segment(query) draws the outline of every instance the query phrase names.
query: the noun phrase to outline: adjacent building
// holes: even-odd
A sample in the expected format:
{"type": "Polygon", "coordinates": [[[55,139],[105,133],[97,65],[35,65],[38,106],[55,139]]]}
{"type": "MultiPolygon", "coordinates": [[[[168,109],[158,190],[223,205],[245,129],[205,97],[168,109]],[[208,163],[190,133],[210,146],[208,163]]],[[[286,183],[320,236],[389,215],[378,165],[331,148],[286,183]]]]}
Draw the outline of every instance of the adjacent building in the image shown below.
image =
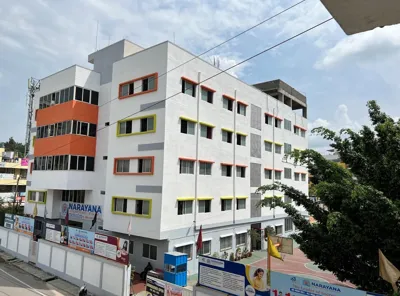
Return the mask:
{"type": "MultiPolygon", "coordinates": [[[[268,225],[275,227],[277,232],[284,235],[294,231],[293,223],[281,209],[257,208],[256,204],[264,197],[280,196],[287,202],[292,202],[280,192],[269,192],[264,196],[254,193],[259,186],[279,181],[293,186],[306,193],[308,189],[307,170],[295,166],[283,154],[294,149],[307,149],[307,99],[282,81],[267,82],[252,86],[228,74],[170,42],[164,42],[149,48],[143,48],[125,39],[89,55],[88,60],[93,66],[93,70],[75,65],[42,79],[40,89],[35,98],[35,121],[31,131],[35,140],[30,150],[30,171],[28,175],[28,203],[25,207],[26,213],[31,214],[36,202],[39,216],[43,217],[46,208],[47,219],[55,223],[63,223],[66,209],[70,209],[70,225],[90,229],[94,209],[102,209],[94,230],[130,239],[131,262],[140,272],[150,261],[155,268],[163,268],[163,253],[169,251],[187,252],[190,259],[189,272],[197,270],[195,242],[201,226],[203,230],[203,253],[213,255],[235,252],[237,248],[250,248],[249,230],[253,228],[260,232],[268,225]],[[131,220],[132,224],[130,235],[127,228],[131,220]]],[[[263,248],[263,239],[251,247],[263,248]]]]}
{"type": "Polygon", "coordinates": [[[18,157],[17,153],[13,152],[6,152],[4,148],[0,148],[0,198],[2,202],[14,202],[18,202],[23,205],[25,200],[26,182],[28,167],[27,160],[22,158],[18,157]]]}

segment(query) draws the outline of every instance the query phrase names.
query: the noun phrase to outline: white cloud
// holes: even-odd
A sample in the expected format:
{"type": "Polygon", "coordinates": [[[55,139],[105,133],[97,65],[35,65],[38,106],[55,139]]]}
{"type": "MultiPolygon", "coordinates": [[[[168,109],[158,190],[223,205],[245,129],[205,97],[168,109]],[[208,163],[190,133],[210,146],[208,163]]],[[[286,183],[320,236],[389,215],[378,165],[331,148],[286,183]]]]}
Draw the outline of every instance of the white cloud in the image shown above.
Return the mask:
{"type": "MultiPolygon", "coordinates": [[[[362,125],[356,120],[351,119],[349,115],[349,111],[347,105],[342,104],[337,107],[334,113],[333,119],[330,121],[321,118],[317,118],[317,119],[308,123],[308,129],[311,133],[312,128],[323,127],[328,128],[332,130],[337,132],[343,128],[349,128],[357,131],[361,129],[362,125]]],[[[328,149],[332,149],[329,147],[330,142],[323,139],[322,137],[311,134],[309,138],[309,147],[316,150],[322,154],[326,154],[328,149]]]]}

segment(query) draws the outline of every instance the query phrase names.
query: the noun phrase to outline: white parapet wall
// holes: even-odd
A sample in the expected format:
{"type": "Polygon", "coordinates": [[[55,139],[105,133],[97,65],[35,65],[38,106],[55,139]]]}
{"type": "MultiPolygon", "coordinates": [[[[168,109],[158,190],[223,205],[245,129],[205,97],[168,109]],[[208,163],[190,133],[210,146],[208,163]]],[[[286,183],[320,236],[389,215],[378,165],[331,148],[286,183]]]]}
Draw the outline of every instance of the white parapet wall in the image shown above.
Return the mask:
{"type": "Polygon", "coordinates": [[[0,248],[1,249],[24,261],[28,262],[29,260],[31,248],[32,238],[26,234],[20,233],[0,226],[0,237],[1,241],[0,248]]]}

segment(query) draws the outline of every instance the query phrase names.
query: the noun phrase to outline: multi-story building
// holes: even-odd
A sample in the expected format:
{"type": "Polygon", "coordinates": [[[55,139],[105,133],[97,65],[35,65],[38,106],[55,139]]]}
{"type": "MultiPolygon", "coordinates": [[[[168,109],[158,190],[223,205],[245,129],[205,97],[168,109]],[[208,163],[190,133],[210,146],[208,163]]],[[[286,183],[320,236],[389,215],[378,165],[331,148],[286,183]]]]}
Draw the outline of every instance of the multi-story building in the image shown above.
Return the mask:
{"type": "Polygon", "coordinates": [[[26,183],[27,173],[28,167],[25,159],[18,157],[17,153],[13,152],[5,152],[5,148],[0,148],[0,198],[2,202],[15,202],[13,201],[23,204],[25,200],[26,183]]]}
{"type": "MultiPolygon", "coordinates": [[[[125,40],[88,55],[94,70],[73,66],[42,79],[35,106],[35,123],[32,129],[32,137],[36,137],[35,146],[31,147],[30,156],[33,170],[28,176],[28,204],[25,208],[27,213],[32,213],[34,203],[38,203],[38,216],[43,216],[46,207],[47,219],[61,223],[66,209],[65,203],[80,203],[101,206],[102,211],[95,231],[102,231],[130,239],[131,262],[140,271],[149,261],[157,268],[163,268],[163,253],[169,251],[187,252],[190,258],[189,271],[194,272],[197,268],[195,241],[201,226],[203,231],[203,254],[235,253],[237,247],[249,247],[248,231],[252,228],[262,229],[270,224],[280,234],[293,232],[292,220],[287,219],[283,209],[257,208],[256,204],[264,197],[254,192],[259,186],[279,181],[293,186],[304,192],[309,191],[305,169],[296,167],[283,156],[286,151],[307,148],[306,113],[297,111],[306,108],[306,99],[276,87],[276,92],[282,95],[277,99],[267,94],[272,88],[264,90],[262,85],[251,86],[219,69],[170,42],[164,42],[149,48],[144,48],[125,40]],[[132,224],[130,237],[127,231],[130,219],[132,224]]],[[[70,217],[76,227],[90,228],[91,221],[83,216],[70,217]]],[[[287,202],[292,202],[280,192],[268,192],[265,197],[280,196],[287,202]]],[[[88,207],[79,206],[78,210],[86,211],[88,207]]],[[[253,247],[262,247],[263,242],[253,247]]]]}

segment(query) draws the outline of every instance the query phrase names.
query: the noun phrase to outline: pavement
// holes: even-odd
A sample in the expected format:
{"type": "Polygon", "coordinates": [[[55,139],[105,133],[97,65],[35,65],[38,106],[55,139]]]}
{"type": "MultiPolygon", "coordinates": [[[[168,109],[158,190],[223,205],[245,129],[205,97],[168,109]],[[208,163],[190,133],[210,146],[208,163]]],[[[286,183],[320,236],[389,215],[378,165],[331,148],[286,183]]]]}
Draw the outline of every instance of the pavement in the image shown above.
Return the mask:
{"type": "Polygon", "coordinates": [[[18,296],[22,295],[27,296],[74,296],[78,295],[79,287],[67,282],[41,270],[30,264],[17,259],[10,255],[0,250],[0,296],[6,295],[9,296],[18,296]]]}

